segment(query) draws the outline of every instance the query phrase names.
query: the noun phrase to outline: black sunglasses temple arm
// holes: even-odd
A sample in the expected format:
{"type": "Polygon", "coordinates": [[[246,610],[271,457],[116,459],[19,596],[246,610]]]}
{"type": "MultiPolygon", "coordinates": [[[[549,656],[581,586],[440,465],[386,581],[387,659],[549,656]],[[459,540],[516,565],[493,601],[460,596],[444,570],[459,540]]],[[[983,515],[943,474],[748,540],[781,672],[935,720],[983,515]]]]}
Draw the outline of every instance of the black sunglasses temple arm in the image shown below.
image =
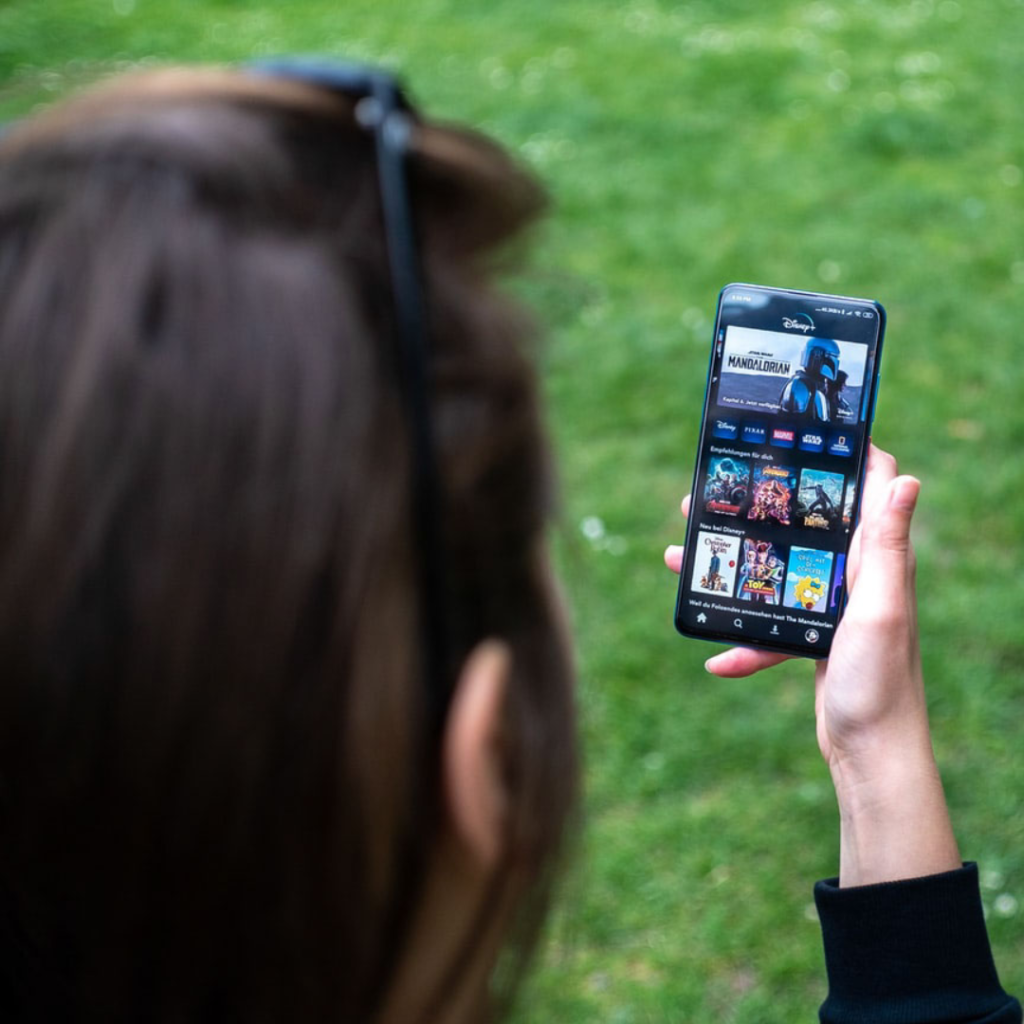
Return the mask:
{"type": "Polygon", "coordinates": [[[443,722],[450,697],[447,674],[442,585],[444,578],[440,525],[440,495],[435,436],[430,404],[431,382],[428,366],[428,336],[421,275],[412,214],[407,161],[414,122],[403,106],[400,92],[392,81],[378,78],[371,93],[357,105],[357,116],[363,125],[373,130],[377,149],[380,188],[400,354],[400,371],[411,436],[416,557],[420,575],[421,613],[429,677],[428,685],[438,726],[443,722]]]}

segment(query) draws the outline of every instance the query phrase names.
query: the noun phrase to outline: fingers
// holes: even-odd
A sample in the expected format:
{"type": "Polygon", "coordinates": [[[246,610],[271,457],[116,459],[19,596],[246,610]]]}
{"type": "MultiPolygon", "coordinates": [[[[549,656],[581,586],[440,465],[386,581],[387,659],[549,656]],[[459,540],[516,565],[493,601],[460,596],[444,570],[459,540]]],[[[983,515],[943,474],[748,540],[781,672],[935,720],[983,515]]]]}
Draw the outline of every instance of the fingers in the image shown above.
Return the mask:
{"type": "Polygon", "coordinates": [[[737,678],[749,676],[790,659],[789,655],[738,647],[721,653],[707,660],[705,667],[710,674],[725,678],[737,678]]]}
{"type": "Polygon", "coordinates": [[[665,565],[677,575],[681,572],[684,550],[683,546],[671,545],[666,548],[664,555],[665,565]]]}
{"type": "MultiPolygon", "coordinates": [[[[684,548],[678,545],[669,545],[664,552],[664,558],[666,566],[672,571],[678,575],[681,571],[684,548]]],[[[681,506],[682,515],[688,519],[691,503],[691,495],[687,495],[682,499],[681,506]]]]}

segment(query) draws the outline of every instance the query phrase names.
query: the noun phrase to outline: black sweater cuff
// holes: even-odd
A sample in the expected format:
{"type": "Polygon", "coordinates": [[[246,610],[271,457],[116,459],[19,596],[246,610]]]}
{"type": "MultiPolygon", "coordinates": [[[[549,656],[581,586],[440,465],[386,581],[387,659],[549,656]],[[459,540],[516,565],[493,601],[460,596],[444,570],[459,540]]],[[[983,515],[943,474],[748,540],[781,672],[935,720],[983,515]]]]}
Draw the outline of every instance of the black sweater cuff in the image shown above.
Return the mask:
{"type": "Polygon", "coordinates": [[[1021,1024],[1021,1006],[1001,989],[991,954],[980,898],[977,865],[969,864],[958,870],[933,876],[867,886],[840,889],[836,878],[815,885],[815,899],[822,928],[830,993],[820,1012],[820,1021],[835,1024],[1021,1024]]]}

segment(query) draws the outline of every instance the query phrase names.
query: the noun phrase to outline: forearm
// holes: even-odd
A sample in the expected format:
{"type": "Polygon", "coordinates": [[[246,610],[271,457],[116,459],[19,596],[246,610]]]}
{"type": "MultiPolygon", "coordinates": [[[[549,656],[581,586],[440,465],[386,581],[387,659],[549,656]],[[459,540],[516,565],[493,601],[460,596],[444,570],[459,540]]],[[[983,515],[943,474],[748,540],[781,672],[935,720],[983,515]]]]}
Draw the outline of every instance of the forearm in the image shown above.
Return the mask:
{"type": "Polygon", "coordinates": [[[861,765],[837,764],[831,766],[841,817],[840,886],[847,887],[926,876],[960,868],[961,859],[947,809],[942,784],[926,733],[915,743],[904,742],[898,758],[891,756],[862,759],[861,765]]]}

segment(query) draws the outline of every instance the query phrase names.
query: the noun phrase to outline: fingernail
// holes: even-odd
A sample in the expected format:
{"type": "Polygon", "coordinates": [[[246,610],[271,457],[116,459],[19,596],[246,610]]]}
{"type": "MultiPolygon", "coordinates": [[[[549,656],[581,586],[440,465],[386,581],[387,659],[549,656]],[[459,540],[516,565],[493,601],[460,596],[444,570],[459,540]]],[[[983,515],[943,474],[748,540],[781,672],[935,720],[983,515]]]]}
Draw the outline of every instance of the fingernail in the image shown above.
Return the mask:
{"type": "Polygon", "coordinates": [[[912,477],[902,477],[897,480],[891,494],[891,502],[892,506],[903,511],[912,511],[916,504],[920,490],[920,481],[912,477]]]}

